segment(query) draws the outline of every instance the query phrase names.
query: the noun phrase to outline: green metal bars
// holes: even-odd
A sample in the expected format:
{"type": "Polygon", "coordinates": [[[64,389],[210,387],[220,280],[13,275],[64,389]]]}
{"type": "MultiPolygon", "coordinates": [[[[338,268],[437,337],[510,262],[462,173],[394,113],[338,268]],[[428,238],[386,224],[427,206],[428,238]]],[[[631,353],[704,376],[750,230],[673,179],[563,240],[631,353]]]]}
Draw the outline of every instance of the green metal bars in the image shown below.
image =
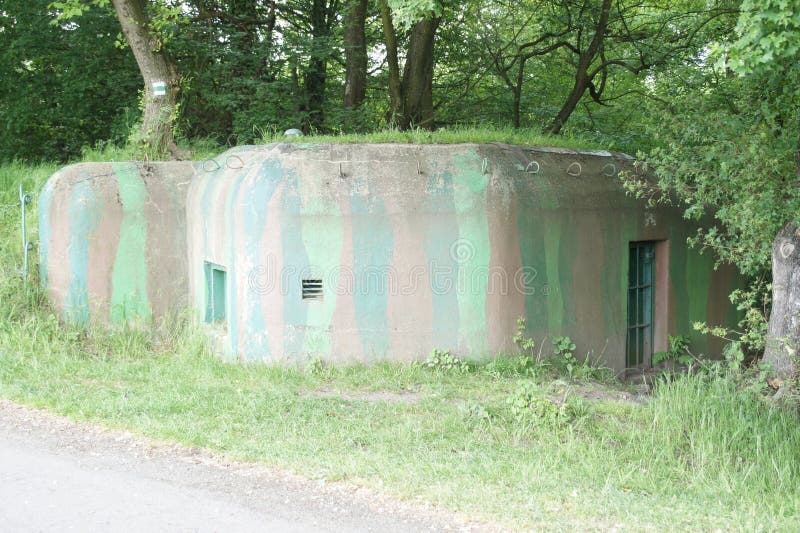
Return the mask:
{"type": "Polygon", "coordinates": [[[629,253],[627,331],[626,361],[629,368],[647,366],[652,365],[653,345],[654,287],[655,253],[655,242],[630,242],[629,253]]]}

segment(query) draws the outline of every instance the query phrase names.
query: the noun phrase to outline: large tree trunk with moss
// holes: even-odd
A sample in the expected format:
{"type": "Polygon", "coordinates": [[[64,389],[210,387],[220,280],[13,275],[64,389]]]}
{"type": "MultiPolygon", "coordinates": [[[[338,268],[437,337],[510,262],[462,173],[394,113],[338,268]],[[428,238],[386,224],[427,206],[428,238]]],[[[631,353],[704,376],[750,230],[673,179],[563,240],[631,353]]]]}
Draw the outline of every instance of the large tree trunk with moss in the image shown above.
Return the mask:
{"type": "Polygon", "coordinates": [[[391,127],[398,124],[399,118],[402,114],[402,85],[398,55],[398,41],[391,12],[391,9],[386,0],[379,0],[379,5],[385,44],[387,52],[388,74],[389,74],[388,87],[390,99],[390,106],[387,116],[387,121],[391,127]]]}
{"type": "Polygon", "coordinates": [[[149,18],[146,10],[147,0],[112,0],[121,27],[135,58],[144,82],[144,90],[145,106],[140,139],[148,154],[157,157],[168,155],[176,159],[181,159],[188,155],[181,152],[177,147],[174,140],[174,126],[176,121],[177,103],[179,88],[177,69],[165,52],[158,36],[151,32],[149,18]],[[155,95],[153,84],[163,81],[166,91],[164,95],[155,95]]]}
{"type": "Polygon", "coordinates": [[[441,19],[434,16],[416,23],[411,31],[406,58],[401,79],[398,57],[398,40],[390,8],[386,0],[379,0],[379,5],[387,54],[389,80],[388,87],[390,98],[390,107],[387,119],[390,125],[405,130],[415,127],[434,129],[434,114],[432,92],[434,65],[434,49],[435,35],[441,19]]]}
{"type": "Polygon", "coordinates": [[[402,130],[417,127],[427,129],[433,129],[435,125],[432,92],[434,65],[434,46],[435,34],[440,22],[440,18],[434,17],[416,23],[411,34],[403,75],[403,111],[399,123],[402,130]]]}
{"type": "Polygon", "coordinates": [[[772,253],[773,285],[773,299],[764,359],[781,379],[792,378],[797,370],[797,359],[800,349],[800,226],[793,223],[787,223],[774,241],[772,253]]]}
{"type": "Polygon", "coordinates": [[[359,107],[364,101],[366,94],[368,55],[367,57],[365,26],[368,3],[368,0],[349,0],[346,9],[344,25],[345,26],[343,42],[345,55],[346,73],[344,93],[344,107],[350,109],[359,107]]]}
{"type": "Polygon", "coordinates": [[[305,114],[302,130],[307,134],[321,131],[325,121],[323,104],[325,100],[325,93],[327,81],[327,66],[331,51],[330,34],[330,19],[331,11],[336,4],[332,1],[329,6],[328,0],[312,0],[310,17],[311,33],[310,59],[304,75],[304,95],[303,110],[305,114]]]}

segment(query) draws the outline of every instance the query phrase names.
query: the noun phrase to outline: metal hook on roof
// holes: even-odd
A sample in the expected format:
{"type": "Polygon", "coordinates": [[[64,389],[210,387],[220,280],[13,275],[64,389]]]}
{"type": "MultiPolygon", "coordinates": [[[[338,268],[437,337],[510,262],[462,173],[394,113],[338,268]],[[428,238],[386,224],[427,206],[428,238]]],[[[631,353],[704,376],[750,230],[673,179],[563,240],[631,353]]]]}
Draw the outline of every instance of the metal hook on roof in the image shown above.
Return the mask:
{"type": "Polygon", "coordinates": [[[582,167],[580,163],[576,161],[576,162],[571,163],[568,167],[566,172],[571,176],[576,177],[581,175],[582,171],[582,167]],[[577,169],[575,170],[572,169],[577,169]]]}
{"type": "Polygon", "coordinates": [[[612,163],[608,163],[603,167],[602,174],[606,176],[612,177],[616,175],[617,173],[617,169],[616,165],[612,163]],[[609,169],[608,171],[605,169],[609,169]]]}
{"type": "Polygon", "coordinates": [[[231,155],[226,158],[226,164],[227,168],[232,169],[239,169],[243,168],[244,164],[243,160],[237,155],[233,154],[235,155],[231,155]],[[233,159],[238,160],[238,166],[231,165],[231,160],[235,160],[233,159]]]}
{"type": "Polygon", "coordinates": [[[538,174],[540,171],[540,164],[535,160],[531,160],[525,168],[525,172],[527,173],[534,174],[538,174]],[[531,166],[535,165],[535,170],[531,170],[531,166]]]}
{"type": "Polygon", "coordinates": [[[202,162],[201,168],[206,172],[214,172],[220,169],[221,165],[214,159],[207,159],[202,162]],[[208,163],[212,163],[216,166],[214,168],[210,168],[208,167],[208,163]]]}
{"type": "Polygon", "coordinates": [[[487,174],[488,172],[488,158],[486,157],[484,157],[482,161],[482,174],[487,174]]]}

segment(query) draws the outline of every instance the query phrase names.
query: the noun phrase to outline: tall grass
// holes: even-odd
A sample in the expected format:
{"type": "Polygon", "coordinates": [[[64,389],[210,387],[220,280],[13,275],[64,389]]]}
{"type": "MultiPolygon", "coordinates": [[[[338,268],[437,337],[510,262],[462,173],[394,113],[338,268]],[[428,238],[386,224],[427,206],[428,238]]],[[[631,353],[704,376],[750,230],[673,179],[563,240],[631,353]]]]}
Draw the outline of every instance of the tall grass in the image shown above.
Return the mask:
{"type": "Polygon", "coordinates": [[[756,493],[764,495],[797,494],[800,489],[800,420],[795,407],[775,405],[766,400],[759,389],[731,374],[723,374],[710,377],[702,374],[692,374],[661,383],[648,407],[648,417],[652,419],[652,425],[643,444],[658,452],[658,457],[692,479],[692,485],[715,487],[730,495],[756,493]]]}
{"type": "MultiPolygon", "coordinates": [[[[147,158],[141,149],[134,144],[121,145],[110,142],[100,143],[93,147],[83,147],[81,161],[88,162],[102,162],[137,161],[147,158]]],[[[181,142],[178,146],[187,152],[190,159],[197,160],[202,160],[216,156],[227,148],[209,138],[194,139],[189,143],[181,142]]]]}
{"type": "Polygon", "coordinates": [[[337,143],[407,143],[430,144],[487,143],[499,143],[583,149],[604,149],[601,145],[592,140],[577,137],[557,136],[547,135],[536,129],[518,129],[487,127],[459,127],[461,128],[441,129],[433,131],[417,129],[406,131],[390,129],[363,134],[316,135],[288,137],[282,131],[270,130],[261,132],[262,142],[266,143],[277,142],[286,142],[303,143],[314,142],[337,143]]]}
{"type": "Polygon", "coordinates": [[[38,277],[35,244],[37,240],[36,196],[46,180],[58,167],[53,164],[45,164],[31,165],[15,161],[0,165],[0,324],[6,324],[11,320],[18,320],[26,317],[28,312],[37,311],[44,302],[37,283],[38,277]],[[24,193],[32,193],[33,202],[26,207],[26,223],[28,240],[34,243],[34,247],[29,253],[29,269],[30,282],[27,289],[22,281],[23,249],[21,230],[21,214],[19,192],[20,184],[24,193]]]}

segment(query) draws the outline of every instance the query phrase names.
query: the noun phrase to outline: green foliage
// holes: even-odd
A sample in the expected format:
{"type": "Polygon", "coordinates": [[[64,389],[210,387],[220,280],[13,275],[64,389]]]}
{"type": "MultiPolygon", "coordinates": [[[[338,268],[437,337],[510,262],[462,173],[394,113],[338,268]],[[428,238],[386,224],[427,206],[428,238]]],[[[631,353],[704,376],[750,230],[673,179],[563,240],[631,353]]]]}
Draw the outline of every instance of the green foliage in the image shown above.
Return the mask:
{"type": "Polygon", "coordinates": [[[685,66],[666,71],[653,79],[652,92],[670,100],[668,109],[658,108],[648,126],[659,146],[642,155],[641,175],[626,177],[628,188],[639,196],[654,202],[671,203],[684,207],[685,218],[701,221],[704,226],[690,242],[695,247],[711,249],[719,263],[732,264],[752,280],[748,287],[734,291],[730,297],[744,316],[737,332],[701,324],[701,330],[740,342],[744,351],[759,351],[763,349],[769,310],[772,242],[779,230],[800,211],[800,190],[796,186],[798,141],[800,136],[800,71],[797,52],[800,41],[800,21],[793,4],[779,0],[762,2],[745,0],[739,15],[722,17],[707,35],[708,54],[685,66]]]}
{"type": "Polygon", "coordinates": [[[507,398],[506,402],[516,423],[525,427],[529,425],[533,427],[542,426],[554,428],[567,426],[586,416],[587,410],[583,402],[576,400],[567,400],[569,394],[564,394],[561,400],[548,398],[541,387],[533,381],[521,381],[507,398]]]}
{"type": "Polygon", "coordinates": [[[682,462],[698,476],[705,478],[709,483],[722,483],[731,491],[752,490],[766,494],[800,474],[800,432],[796,431],[799,421],[796,409],[775,406],[748,383],[743,383],[730,374],[718,375],[712,378],[702,373],[690,373],[657,384],[646,410],[653,423],[651,430],[642,435],[643,444],[661,456],[673,457],[682,462]],[[745,477],[736,476],[733,472],[747,472],[745,477]]]}
{"type": "Polygon", "coordinates": [[[438,372],[445,373],[466,373],[470,371],[470,367],[469,363],[460,359],[448,350],[441,350],[435,349],[421,365],[424,368],[438,372]]]}
{"type": "Polygon", "coordinates": [[[590,353],[583,358],[576,357],[574,351],[576,346],[569,337],[559,336],[552,340],[554,360],[555,366],[565,371],[570,379],[581,380],[593,380],[605,382],[610,382],[615,380],[613,371],[602,364],[602,353],[593,358],[590,353]]]}
{"type": "Polygon", "coordinates": [[[325,363],[323,359],[319,357],[312,357],[307,363],[305,368],[307,373],[314,376],[319,376],[324,374],[326,368],[325,363]]]}
{"type": "Polygon", "coordinates": [[[709,334],[737,344],[744,351],[751,353],[759,353],[763,350],[768,332],[768,324],[767,315],[771,300],[771,285],[760,279],[751,282],[747,289],[736,289],[730,295],[730,300],[741,314],[742,318],[738,324],[738,330],[734,330],[720,326],[710,326],[704,322],[697,322],[693,324],[694,329],[704,334],[709,334]]]}
{"type": "Polygon", "coordinates": [[[528,353],[532,354],[535,346],[535,341],[525,335],[526,331],[526,319],[523,317],[518,317],[517,322],[517,330],[512,340],[520,349],[524,353],[528,353]]]}
{"type": "Polygon", "coordinates": [[[569,337],[564,336],[554,337],[552,341],[553,347],[553,353],[557,356],[563,357],[565,359],[574,359],[573,351],[575,350],[576,346],[569,337]]]}
{"type": "Polygon", "coordinates": [[[509,396],[506,401],[514,418],[519,421],[530,415],[538,418],[547,419],[556,419],[559,415],[559,408],[552,402],[544,398],[540,387],[534,382],[528,382],[519,383],[509,396]]]}
{"type": "MultiPolygon", "coordinates": [[[[176,62],[181,90],[177,129],[189,139],[209,137],[222,144],[258,143],[264,131],[281,132],[293,126],[321,134],[352,134],[378,130],[386,124],[388,74],[380,53],[369,53],[366,102],[356,110],[343,108],[345,77],[341,25],[344,3],[295,0],[286,5],[225,0],[193,1],[180,4],[163,0],[146,2],[153,47],[176,62]]],[[[690,34],[699,13],[684,6],[646,6],[633,0],[613,10],[614,31],[609,31],[604,54],[615,54],[610,63],[599,68],[593,91],[620,105],[617,109],[585,97],[567,127],[568,141],[534,137],[523,130],[518,137],[503,131],[511,122],[512,97],[508,84],[518,63],[533,41],[544,44],[579,42],[583,33],[589,34],[598,11],[594,5],[577,11],[569,4],[497,1],[458,5],[434,0],[390,1],[398,29],[410,29],[416,21],[429,16],[441,17],[434,50],[436,123],[447,128],[492,126],[500,138],[488,133],[480,141],[634,149],[649,145],[651,140],[639,132],[640,106],[634,105],[643,92],[644,79],[628,65],[638,57],[631,44],[649,38],[635,51],[660,61],[673,49],[650,42],[660,21],[673,20],[668,29],[673,40],[690,34]],[[634,23],[640,34],[633,40],[623,36],[622,13],[634,23]],[[502,77],[495,59],[509,68],[502,77]]],[[[120,33],[108,0],[61,0],[50,5],[33,3],[32,8],[48,15],[41,20],[49,49],[63,61],[89,57],[79,68],[40,69],[36,72],[61,88],[37,95],[58,94],[64,105],[55,105],[41,131],[70,145],[50,148],[43,157],[74,158],[83,147],[111,138],[117,143],[125,141],[138,113],[135,103],[141,83],[129,49],[118,45],[120,33]],[[102,18],[109,26],[96,34],[91,21],[102,18]],[[97,124],[105,127],[84,135],[82,129],[97,124]],[[94,45],[99,34],[105,35],[101,48],[94,45]],[[110,80],[114,87],[93,91],[110,80]],[[66,97],[77,93],[81,102],[66,97]],[[71,91],[84,83],[83,91],[71,91]],[[70,122],[76,114],[84,119],[70,122]]],[[[521,74],[524,90],[519,96],[522,127],[537,133],[557,112],[576,79],[566,44],[527,59],[521,74]]],[[[20,0],[11,0],[10,19],[26,37],[10,48],[25,61],[37,55],[38,27],[25,28],[15,10],[20,0]]],[[[370,5],[365,31],[367,50],[380,50],[384,43],[376,5],[370,5]]],[[[30,127],[32,119],[21,111],[38,105],[20,105],[11,117],[14,128],[30,127]]],[[[402,30],[399,35],[401,57],[410,35],[402,30]]],[[[20,65],[15,56],[7,65],[20,65]]]]}
{"type": "MultiPolygon", "coordinates": [[[[770,264],[772,239],[786,222],[786,214],[800,209],[800,194],[797,189],[788,186],[796,170],[794,160],[798,104],[785,101],[786,107],[752,106],[764,90],[776,89],[777,80],[743,80],[724,81],[712,93],[704,95],[692,94],[683,98],[680,115],[666,116],[659,126],[659,136],[666,144],[645,155],[642,170],[655,172],[657,189],[667,194],[657,199],[667,203],[675,197],[685,208],[685,217],[705,222],[705,227],[690,241],[694,246],[711,248],[722,261],[737,265],[743,273],[756,276],[767,270],[770,264]]],[[[658,194],[646,180],[629,178],[629,187],[641,197],[654,198],[658,194]]]]}
{"type": "Polygon", "coordinates": [[[491,424],[494,416],[486,407],[486,406],[478,402],[470,402],[464,407],[463,412],[464,420],[467,425],[473,427],[479,427],[486,424],[491,424]]]}
{"type": "Polygon", "coordinates": [[[279,142],[303,143],[310,142],[353,143],[399,143],[432,144],[489,143],[494,142],[535,146],[550,146],[581,149],[603,149],[602,145],[597,144],[577,138],[547,135],[530,129],[515,129],[483,126],[483,127],[463,127],[443,128],[433,131],[418,129],[403,131],[392,129],[385,129],[362,134],[318,135],[310,135],[299,137],[286,137],[283,130],[273,127],[259,130],[260,135],[257,141],[262,143],[279,142]]]}
{"type": "Polygon", "coordinates": [[[392,9],[393,16],[397,25],[402,28],[408,29],[415,23],[420,20],[433,16],[441,16],[443,9],[443,3],[439,0],[388,0],[388,4],[392,9]]]}
{"type": "Polygon", "coordinates": [[[56,1],[48,4],[48,7],[56,11],[57,17],[50,24],[56,24],[71,20],[83,16],[85,12],[91,12],[92,8],[105,8],[109,6],[110,0],[66,0],[62,1],[56,1]]]}
{"type": "Polygon", "coordinates": [[[532,378],[536,377],[539,370],[544,370],[544,364],[539,361],[535,362],[530,356],[525,355],[521,356],[517,355],[501,355],[494,358],[480,367],[482,371],[489,375],[499,378],[512,376],[515,377],[523,376],[532,378]]]}
{"type": "Polygon", "coordinates": [[[535,352],[535,341],[531,338],[526,336],[526,319],[523,317],[518,317],[517,322],[517,330],[512,340],[519,348],[523,355],[518,360],[518,364],[524,371],[533,373],[533,367],[538,366],[541,362],[543,342],[540,346],[539,352],[535,352]]]}
{"type": "Polygon", "coordinates": [[[783,70],[785,61],[791,61],[800,55],[800,13],[793,2],[785,0],[743,0],[740,7],[741,11],[736,27],[738,37],[731,50],[732,68],[741,74],[750,74],[758,72],[771,72],[783,70]]]}
{"type": "Polygon", "coordinates": [[[727,344],[723,350],[723,356],[729,368],[734,372],[739,372],[744,369],[743,365],[744,365],[745,356],[740,342],[735,341],[727,344]]]}
{"type": "Polygon", "coordinates": [[[109,9],[91,9],[82,15],[79,22],[57,22],[55,12],[47,9],[47,0],[6,0],[0,10],[0,101],[0,123],[3,129],[0,135],[0,162],[18,159],[34,161],[54,160],[63,161],[80,156],[82,148],[94,145],[103,139],[122,144],[127,140],[129,116],[136,113],[137,90],[140,84],[135,62],[128,52],[114,48],[114,40],[120,25],[109,9]]]}
{"type": "Polygon", "coordinates": [[[558,358],[560,358],[566,369],[570,377],[572,378],[575,370],[580,364],[574,355],[574,351],[576,347],[569,337],[560,336],[555,338],[552,340],[553,348],[553,354],[558,358]]]}
{"type": "Polygon", "coordinates": [[[690,343],[690,337],[686,335],[669,335],[668,339],[669,349],[668,351],[657,352],[653,354],[653,365],[657,365],[663,361],[673,361],[681,365],[688,365],[693,362],[695,358],[688,352],[688,347],[690,343]]]}

